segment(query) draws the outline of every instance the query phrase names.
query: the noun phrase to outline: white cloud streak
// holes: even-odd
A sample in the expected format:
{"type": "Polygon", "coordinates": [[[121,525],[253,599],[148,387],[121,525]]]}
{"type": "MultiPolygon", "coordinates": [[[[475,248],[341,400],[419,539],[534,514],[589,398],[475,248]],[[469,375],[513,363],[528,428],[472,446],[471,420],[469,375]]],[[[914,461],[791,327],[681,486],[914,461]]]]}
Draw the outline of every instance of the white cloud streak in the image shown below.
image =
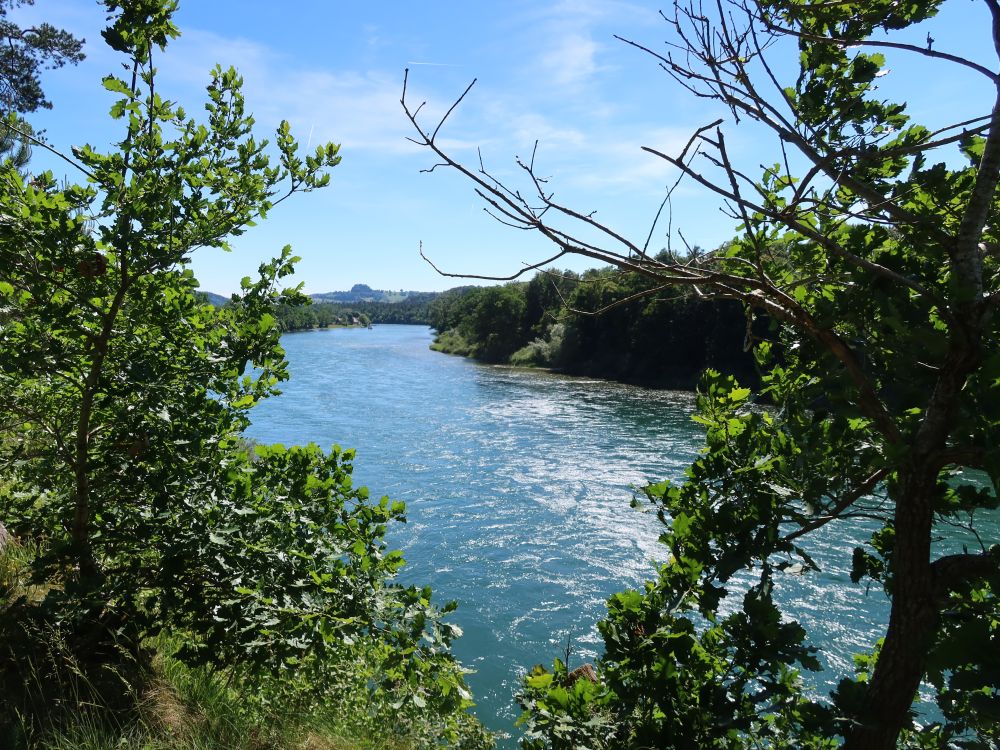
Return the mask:
{"type": "Polygon", "coordinates": [[[169,52],[169,58],[161,63],[161,72],[175,83],[193,89],[206,83],[211,66],[222,60],[236,68],[245,79],[244,93],[248,101],[248,107],[263,124],[270,126],[285,118],[300,132],[313,130],[313,142],[332,140],[351,150],[371,150],[387,153],[412,153],[415,147],[404,138],[410,133],[399,102],[402,78],[378,71],[338,71],[300,68],[293,59],[252,41],[229,38],[210,32],[189,29],[169,52]]]}
{"type": "MultiPolygon", "coordinates": [[[[553,42],[532,61],[542,88],[555,85],[581,102],[588,118],[560,119],[530,106],[536,96],[489,90],[481,83],[453,114],[441,134],[440,144],[451,152],[470,152],[480,146],[503,175],[516,174],[512,162],[515,155],[527,156],[538,139],[540,161],[563,187],[621,192],[661,189],[675,172],[666,162],[639,150],[641,145],[652,145],[669,153],[681,150],[691,129],[638,122],[621,123],[615,116],[613,102],[603,102],[593,78],[601,71],[601,45],[592,38],[596,27],[610,16],[648,21],[650,11],[627,3],[611,3],[592,0],[561,0],[522,19],[534,22],[535,31],[553,42]]],[[[371,152],[386,156],[419,154],[418,147],[405,139],[413,133],[399,103],[402,85],[401,74],[375,70],[304,69],[294,58],[259,43],[190,28],[174,45],[162,67],[165,74],[193,89],[207,82],[207,71],[219,60],[233,65],[245,76],[248,105],[265,127],[287,118],[297,133],[311,133],[312,143],[330,140],[340,143],[346,153],[371,152]]],[[[432,130],[452,102],[422,89],[436,81],[432,75],[410,84],[413,102],[428,100],[420,118],[432,130]]]]}

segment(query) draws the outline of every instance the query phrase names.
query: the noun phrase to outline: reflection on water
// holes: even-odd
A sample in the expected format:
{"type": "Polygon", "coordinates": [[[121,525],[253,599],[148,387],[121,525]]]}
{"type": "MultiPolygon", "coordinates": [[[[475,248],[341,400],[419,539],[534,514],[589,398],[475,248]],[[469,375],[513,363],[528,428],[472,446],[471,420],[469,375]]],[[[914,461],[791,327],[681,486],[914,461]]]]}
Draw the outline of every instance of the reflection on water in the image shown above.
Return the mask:
{"type": "MultiPolygon", "coordinates": [[[[256,407],[251,435],[264,442],[337,444],[358,449],[354,476],[377,496],[384,494],[407,502],[408,524],[392,531],[390,542],[404,551],[408,564],[403,579],[432,585],[439,603],[453,598],[461,604],[455,617],[466,632],[454,649],[463,663],[477,671],[469,680],[485,724],[510,731],[518,710],[512,698],[523,671],[562,652],[569,637],[575,663],[594,659],[601,644],[595,626],[611,593],[645,581],[663,552],[656,541],[661,529],[654,516],[629,509],[635,486],[681,475],[701,447],[702,433],[690,419],[693,395],[472,363],[429,351],[430,331],[420,326],[380,326],[372,330],[339,329],[286,335],[283,339],[293,375],[282,396],[256,407]]],[[[885,608],[884,594],[851,585],[846,571],[859,530],[830,530],[809,549],[825,569],[821,574],[783,577],[781,595],[789,612],[803,621],[834,673],[818,681],[830,683],[850,669],[850,655],[869,646],[885,608]]]]}

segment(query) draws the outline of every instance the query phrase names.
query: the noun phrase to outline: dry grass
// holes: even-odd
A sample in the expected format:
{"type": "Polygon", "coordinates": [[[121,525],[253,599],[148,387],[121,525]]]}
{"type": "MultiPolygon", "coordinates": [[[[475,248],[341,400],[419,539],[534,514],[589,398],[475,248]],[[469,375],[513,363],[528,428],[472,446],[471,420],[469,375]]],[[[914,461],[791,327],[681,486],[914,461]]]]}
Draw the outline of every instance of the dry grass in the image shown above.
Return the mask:
{"type": "Polygon", "coordinates": [[[183,744],[189,743],[196,733],[197,720],[178,694],[174,687],[163,681],[158,679],[148,688],[140,707],[140,712],[146,719],[151,728],[164,736],[183,744]]]}

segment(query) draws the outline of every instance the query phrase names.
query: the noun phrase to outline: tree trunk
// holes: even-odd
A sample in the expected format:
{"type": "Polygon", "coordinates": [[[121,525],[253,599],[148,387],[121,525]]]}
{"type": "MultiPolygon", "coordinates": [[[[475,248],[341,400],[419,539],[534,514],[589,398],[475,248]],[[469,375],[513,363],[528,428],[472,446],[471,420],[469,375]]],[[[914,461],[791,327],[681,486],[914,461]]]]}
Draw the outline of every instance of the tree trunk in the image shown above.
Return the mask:
{"type": "Polygon", "coordinates": [[[914,462],[901,472],[895,494],[895,542],[892,553],[892,605],[888,629],[868,686],[865,712],[857,717],[858,726],[848,733],[845,747],[849,750],[890,750],[896,747],[899,734],[909,723],[909,713],[923,677],[926,657],[939,621],[930,556],[930,545],[936,477],[926,462],[914,462]]]}

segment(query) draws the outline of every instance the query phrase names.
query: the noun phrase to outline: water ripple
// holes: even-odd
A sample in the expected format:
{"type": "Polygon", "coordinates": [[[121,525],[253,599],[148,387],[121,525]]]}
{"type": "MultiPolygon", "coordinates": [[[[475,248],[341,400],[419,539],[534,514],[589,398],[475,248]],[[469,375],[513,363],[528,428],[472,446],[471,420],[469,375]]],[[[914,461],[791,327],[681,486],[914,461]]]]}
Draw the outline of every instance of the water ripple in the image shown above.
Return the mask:
{"type": "MultiPolygon", "coordinates": [[[[681,475],[701,447],[702,434],[689,418],[694,404],[692,394],[646,390],[630,386],[503,367],[489,367],[428,351],[429,329],[409,326],[380,326],[373,330],[330,330],[284,336],[292,376],[283,396],[256,407],[251,435],[265,442],[336,444],[357,448],[356,478],[378,496],[385,494],[407,502],[408,523],[391,531],[391,543],[403,550],[408,561],[404,580],[430,584],[441,601],[458,600],[457,618],[466,632],[454,649],[461,660],[478,671],[469,679],[487,725],[509,731],[518,712],[513,696],[524,671],[561,653],[570,638],[574,663],[595,659],[601,644],[594,624],[606,613],[605,600],[615,591],[642,584],[662,556],[657,519],[629,508],[636,486],[681,475]]],[[[800,619],[823,650],[828,671],[819,676],[816,688],[830,688],[835,674],[850,671],[850,654],[867,648],[885,615],[885,594],[851,585],[846,573],[854,541],[843,534],[819,539],[812,549],[825,571],[807,576],[784,576],[779,588],[789,614],[800,619]]]]}

